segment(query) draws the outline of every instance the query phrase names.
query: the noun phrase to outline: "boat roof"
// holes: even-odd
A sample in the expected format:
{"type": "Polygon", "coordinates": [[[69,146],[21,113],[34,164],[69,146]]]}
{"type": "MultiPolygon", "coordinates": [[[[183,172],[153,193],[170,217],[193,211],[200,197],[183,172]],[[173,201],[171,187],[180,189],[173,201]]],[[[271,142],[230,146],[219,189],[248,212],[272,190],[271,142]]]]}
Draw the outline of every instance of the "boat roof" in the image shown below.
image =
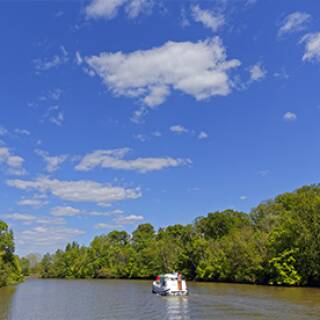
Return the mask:
{"type": "Polygon", "coordinates": [[[163,274],[159,276],[167,278],[173,278],[171,277],[176,278],[178,277],[178,273],[166,273],[168,274],[163,274]]]}

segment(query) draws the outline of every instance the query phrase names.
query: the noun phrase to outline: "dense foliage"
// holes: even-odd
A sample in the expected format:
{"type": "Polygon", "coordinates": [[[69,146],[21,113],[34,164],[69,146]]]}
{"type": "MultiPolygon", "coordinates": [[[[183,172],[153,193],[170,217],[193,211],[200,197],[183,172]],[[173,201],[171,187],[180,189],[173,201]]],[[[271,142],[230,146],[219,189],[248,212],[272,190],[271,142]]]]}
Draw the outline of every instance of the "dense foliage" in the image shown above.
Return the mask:
{"type": "Polygon", "coordinates": [[[22,279],[22,271],[20,266],[20,262],[18,257],[13,254],[15,249],[14,245],[14,241],[12,232],[8,230],[7,224],[0,220],[0,287],[18,282],[22,279]]]}
{"type": "Polygon", "coordinates": [[[43,257],[41,264],[41,276],[47,278],[150,278],[159,273],[179,270],[190,279],[282,285],[320,285],[320,185],[304,187],[292,193],[284,193],[273,200],[261,204],[249,214],[229,210],[211,213],[204,217],[198,217],[192,225],[174,225],[155,231],[151,224],[142,224],[130,235],[124,231],[113,231],[108,234],[96,237],[88,247],[80,246],[75,242],[67,245],[65,251],[59,250],[53,255],[48,254],[43,257]]]}

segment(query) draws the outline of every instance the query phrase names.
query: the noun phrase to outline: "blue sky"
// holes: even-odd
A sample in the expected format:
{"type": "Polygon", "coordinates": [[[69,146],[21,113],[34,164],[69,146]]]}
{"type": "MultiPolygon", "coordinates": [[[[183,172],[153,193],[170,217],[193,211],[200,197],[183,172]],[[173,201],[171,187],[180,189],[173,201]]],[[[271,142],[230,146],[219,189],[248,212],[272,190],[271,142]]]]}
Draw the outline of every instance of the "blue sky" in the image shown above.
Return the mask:
{"type": "Polygon", "coordinates": [[[1,66],[0,81],[0,161],[1,189],[0,218],[8,222],[15,234],[18,254],[53,251],[72,239],[87,245],[94,236],[115,229],[133,230],[140,222],[151,222],[156,228],[177,223],[191,223],[196,217],[212,211],[231,208],[248,212],[260,202],[271,198],[280,193],[319,181],[320,101],[319,93],[320,67],[320,26],[318,1],[254,1],[245,0],[187,1],[120,0],[92,0],[88,1],[1,2],[0,16],[1,66]]]}

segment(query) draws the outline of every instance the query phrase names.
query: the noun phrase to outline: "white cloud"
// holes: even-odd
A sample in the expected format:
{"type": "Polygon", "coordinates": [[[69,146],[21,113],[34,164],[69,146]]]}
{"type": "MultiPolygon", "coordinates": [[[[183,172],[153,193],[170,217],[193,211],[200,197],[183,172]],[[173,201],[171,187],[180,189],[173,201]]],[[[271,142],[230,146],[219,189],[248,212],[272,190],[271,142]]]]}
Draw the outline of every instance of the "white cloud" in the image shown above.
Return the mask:
{"type": "Polygon", "coordinates": [[[180,23],[182,27],[186,27],[190,26],[190,22],[187,16],[187,13],[185,8],[182,8],[180,14],[180,23]]]}
{"type": "Polygon", "coordinates": [[[141,50],[126,54],[121,52],[114,53],[106,52],[96,56],[85,57],[85,59],[88,64],[97,75],[101,77],[104,83],[116,96],[123,95],[128,97],[141,99],[144,104],[150,107],[156,106],[164,102],[172,90],[177,90],[190,95],[199,100],[203,100],[218,95],[226,96],[231,93],[232,83],[229,77],[229,71],[239,66],[241,61],[235,59],[231,60],[227,60],[226,52],[219,37],[194,43],[192,42],[177,42],[169,41],[160,47],[143,51],[141,50]]]}
{"type": "Polygon", "coordinates": [[[240,200],[244,201],[245,200],[247,199],[247,196],[243,195],[241,197],[240,195],[240,200]]]}
{"type": "Polygon", "coordinates": [[[36,208],[40,207],[48,203],[47,202],[42,199],[33,198],[27,199],[26,198],[18,201],[17,204],[20,206],[28,206],[36,208]]]}
{"type": "Polygon", "coordinates": [[[45,94],[40,96],[38,99],[38,100],[42,102],[44,101],[48,101],[52,100],[53,101],[59,101],[63,94],[63,90],[59,88],[55,88],[57,89],[50,90],[45,94]]]}
{"type": "Polygon", "coordinates": [[[99,211],[93,211],[83,212],[83,215],[88,216],[93,216],[98,217],[105,216],[103,217],[117,215],[122,213],[122,210],[114,210],[112,211],[101,212],[99,211]]]}
{"type": "Polygon", "coordinates": [[[177,124],[178,125],[174,125],[169,128],[171,132],[178,134],[187,133],[188,131],[188,129],[187,129],[181,125],[177,124]]]}
{"type": "Polygon", "coordinates": [[[134,135],[134,138],[140,141],[141,142],[145,142],[149,139],[148,138],[146,135],[142,134],[138,134],[134,135]]]}
{"type": "Polygon", "coordinates": [[[43,117],[42,121],[46,120],[58,126],[62,126],[62,125],[64,121],[64,114],[60,109],[59,105],[53,105],[48,108],[46,113],[43,116],[43,117]]]}
{"type": "Polygon", "coordinates": [[[59,126],[61,126],[63,124],[64,120],[64,113],[60,111],[60,112],[57,113],[57,115],[53,116],[52,115],[49,119],[49,121],[59,126]]]}
{"type": "Polygon", "coordinates": [[[311,33],[304,36],[300,42],[305,44],[305,52],[303,56],[303,61],[313,61],[320,62],[320,32],[316,32],[318,33],[311,33]]]}
{"type": "Polygon", "coordinates": [[[66,206],[62,207],[56,207],[52,209],[51,210],[51,215],[58,217],[67,217],[76,216],[80,214],[81,212],[80,210],[69,206],[66,206]]]}
{"type": "Polygon", "coordinates": [[[278,35],[281,36],[288,33],[296,32],[304,30],[306,27],[307,21],[308,23],[311,19],[311,15],[308,14],[303,12],[294,12],[285,17],[282,22],[281,26],[278,32],[278,35]]]}
{"type": "Polygon", "coordinates": [[[0,136],[4,136],[8,134],[8,132],[6,128],[0,126],[0,136]]]}
{"type": "Polygon", "coordinates": [[[287,112],[283,115],[283,119],[288,122],[293,122],[297,120],[297,115],[295,113],[291,112],[287,112]]]}
{"type": "Polygon", "coordinates": [[[126,7],[126,12],[129,18],[135,18],[139,16],[140,14],[145,13],[149,13],[153,5],[153,0],[130,0],[132,1],[128,1],[128,3],[126,7]]]}
{"type": "Polygon", "coordinates": [[[117,228],[118,226],[114,224],[110,223],[97,223],[99,224],[95,224],[94,227],[96,229],[105,229],[109,228],[110,229],[117,228]]]}
{"type": "Polygon", "coordinates": [[[9,174],[16,175],[23,175],[27,173],[23,167],[24,159],[21,157],[14,154],[6,147],[0,147],[0,164],[3,163],[7,166],[6,172],[9,174]]]}
{"type": "Polygon", "coordinates": [[[273,76],[276,78],[283,79],[289,79],[289,77],[290,77],[285,68],[282,67],[279,71],[275,72],[274,72],[273,76]]]}
{"type": "Polygon", "coordinates": [[[257,81],[261,80],[265,77],[267,72],[266,71],[263,66],[259,63],[256,64],[250,67],[249,71],[250,73],[250,80],[253,81],[257,81]]]}
{"type": "Polygon", "coordinates": [[[215,12],[209,10],[205,10],[201,9],[199,5],[194,5],[191,7],[192,15],[193,19],[197,22],[202,23],[205,27],[210,29],[214,32],[216,32],[220,27],[224,25],[225,21],[223,15],[215,13],[215,12]]]}
{"type": "Polygon", "coordinates": [[[268,175],[269,175],[270,171],[268,170],[260,170],[259,172],[258,170],[258,175],[262,177],[264,177],[268,175]]]}
{"type": "Polygon", "coordinates": [[[6,219],[16,221],[22,222],[24,224],[30,224],[37,223],[35,224],[45,225],[49,224],[54,225],[61,225],[66,223],[64,219],[60,218],[53,218],[44,216],[37,216],[29,214],[21,213],[10,213],[2,215],[6,218],[6,219]]]}
{"type": "Polygon", "coordinates": [[[36,216],[28,214],[16,213],[10,213],[2,215],[7,219],[18,221],[25,222],[32,222],[36,220],[37,218],[36,216]]]}
{"type": "Polygon", "coordinates": [[[62,97],[63,93],[63,91],[61,89],[57,88],[55,89],[54,89],[50,91],[49,90],[48,96],[51,100],[58,101],[62,97]]]}
{"type": "Polygon", "coordinates": [[[168,167],[175,167],[188,164],[192,161],[185,159],[176,159],[168,157],[162,158],[139,158],[132,160],[127,160],[123,159],[131,149],[125,148],[120,149],[106,150],[98,150],[88,154],[84,156],[80,162],[75,168],[76,170],[83,171],[88,171],[94,168],[99,166],[103,168],[107,168],[123,170],[128,170],[137,171],[143,173],[161,170],[168,167]]]}
{"type": "Polygon", "coordinates": [[[33,61],[34,65],[37,72],[46,71],[59,66],[60,65],[67,63],[69,59],[68,54],[68,53],[62,45],[60,48],[61,53],[59,54],[54,55],[52,58],[48,59],[39,59],[41,58],[35,59],[33,61]]]}
{"type": "Polygon", "coordinates": [[[135,18],[143,13],[149,12],[153,4],[153,0],[92,0],[90,4],[86,7],[85,12],[87,17],[89,18],[98,19],[100,18],[111,19],[118,15],[119,10],[123,7],[125,11],[129,18],[135,18]]]}
{"type": "Polygon", "coordinates": [[[93,181],[82,180],[74,181],[63,181],[56,179],[50,179],[46,177],[41,177],[34,180],[23,180],[17,179],[7,180],[7,185],[26,191],[35,190],[44,193],[50,193],[60,199],[77,202],[94,202],[100,205],[128,199],[135,199],[141,197],[141,193],[139,189],[135,188],[136,189],[131,188],[115,187],[109,184],[104,184],[93,181]]]}
{"type": "Polygon", "coordinates": [[[144,219],[145,218],[141,215],[136,215],[132,214],[127,216],[123,215],[119,216],[112,219],[112,223],[99,223],[94,226],[94,228],[99,229],[104,229],[108,228],[113,229],[118,228],[122,228],[123,226],[137,224],[135,223],[142,222],[144,219]]]}
{"type": "Polygon", "coordinates": [[[152,132],[152,135],[156,137],[161,137],[162,135],[163,134],[159,131],[156,131],[152,132]]]}
{"type": "Polygon", "coordinates": [[[125,225],[134,224],[143,220],[144,220],[144,217],[140,215],[136,215],[130,214],[132,215],[125,216],[121,216],[114,219],[115,222],[120,225],[125,225]]]}
{"type": "Polygon", "coordinates": [[[80,52],[77,51],[75,54],[76,62],[79,66],[80,65],[83,63],[83,59],[80,53],[80,52]]]}
{"type": "Polygon", "coordinates": [[[59,217],[53,217],[55,218],[49,217],[38,217],[36,221],[37,224],[44,225],[62,225],[66,224],[66,222],[63,218],[59,217]]]}
{"type": "Polygon", "coordinates": [[[111,216],[117,214],[122,213],[122,211],[116,210],[103,212],[99,211],[88,211],[80,210],[80,209],[69,206],[58,206],[60,207],[56,207],[52,208],[50,214],[56,217],[64,217],[85,216],[96,216],[94,217],[103,216],[111,216]]]}
{"type": "Polygon", "coordinates": [[[74,228],[70,228],[57,226],[38,226],[30,229],[24,230],[16,234],[17,242],[18,244],[28,246],[32,243],[32,248],[46,247],[45,248],[46,251],[50,249],[56,249],[57,246],[61,246],[65,245],[68,241],[73,240],[77,237],[82,235],[86,233],[82,230],[74,228]]]}
{"type": "Polygon", "coordinates": [[[29,136],[31,134],[30,131],[26,130],[27,129],[22,129],[16,128],[14,131],[15,133],[21,135],[25,135],[29,136]]]}
{"type": "Polygon", "coordinates": [[[35,152],[38,155],[46,162],[46,170],[50,173],[51,173],[59,169],[60,165],[69,157],[67,155],[53,156],[49,156],[48,152],[42,150],[36,149],[35,152]]]}
{"type": "Polygon", "coordinates": [[[202,131],[198,134],[198,139],[203,140],[203,139],[207,139],[208,138],[208,134],[206,132],[202,131]]]}

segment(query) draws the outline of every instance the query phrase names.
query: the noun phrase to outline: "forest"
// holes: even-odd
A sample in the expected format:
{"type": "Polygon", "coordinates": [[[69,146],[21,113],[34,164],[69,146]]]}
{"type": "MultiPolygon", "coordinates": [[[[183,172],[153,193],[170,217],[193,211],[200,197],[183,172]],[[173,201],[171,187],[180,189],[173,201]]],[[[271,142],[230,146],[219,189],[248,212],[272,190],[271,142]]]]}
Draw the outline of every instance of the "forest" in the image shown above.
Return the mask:
{"type": "MultiPolygon", "coordinates": [[[[176,271],[181,271],[189,280],[296,286],[320,286],[320,185],[303,186],[294,192],[281,194],[274,199],[262,203],[248,213],[229,210],[214,212],[196,218],[192,224],[186,225],[178,224],[155,230],[153,226],[147,223],[139,225],[131,235],[124,231],[115,231],[95,237],[89,246],[81,246],[75,242],[69,243],[64,250],[58,250],[53,254],[45,254],[37,267],[30,271],[27,258],[22,258],[20,264],[25,275],[36,272],[43,278],[64,278],[69,279],[92,278],[112,278],[149,279],[160,273],[176,271]]],[[[16,259],[13,254],[12,233],[8,232],[5,224],[1,224],[0,243],[0,283],[10,283],[20,271],[16,259]]]]}
{"type": "Polygon", "coordinates": [[[131,235],[124,231],[115,231],[95,237],[88,247],[80,245],[74,242],[67,245],[64,251],[58,250],[53,255],[47,254],[42,258],[40,271],[43,278],[132,278],[148,279],[163,272],[181,271],[188,279],[208,281],[232,282],[277,285],[297,285],[320,286],[320,185],[312,185],[300,188],[294,192],[281,194],[274,199],[261,203],[249,213],[227,210],[220,212],[213,212],[195,219],[194,224],[169,226],[156,231],[151,224],[141,224],[131,235]]]}

